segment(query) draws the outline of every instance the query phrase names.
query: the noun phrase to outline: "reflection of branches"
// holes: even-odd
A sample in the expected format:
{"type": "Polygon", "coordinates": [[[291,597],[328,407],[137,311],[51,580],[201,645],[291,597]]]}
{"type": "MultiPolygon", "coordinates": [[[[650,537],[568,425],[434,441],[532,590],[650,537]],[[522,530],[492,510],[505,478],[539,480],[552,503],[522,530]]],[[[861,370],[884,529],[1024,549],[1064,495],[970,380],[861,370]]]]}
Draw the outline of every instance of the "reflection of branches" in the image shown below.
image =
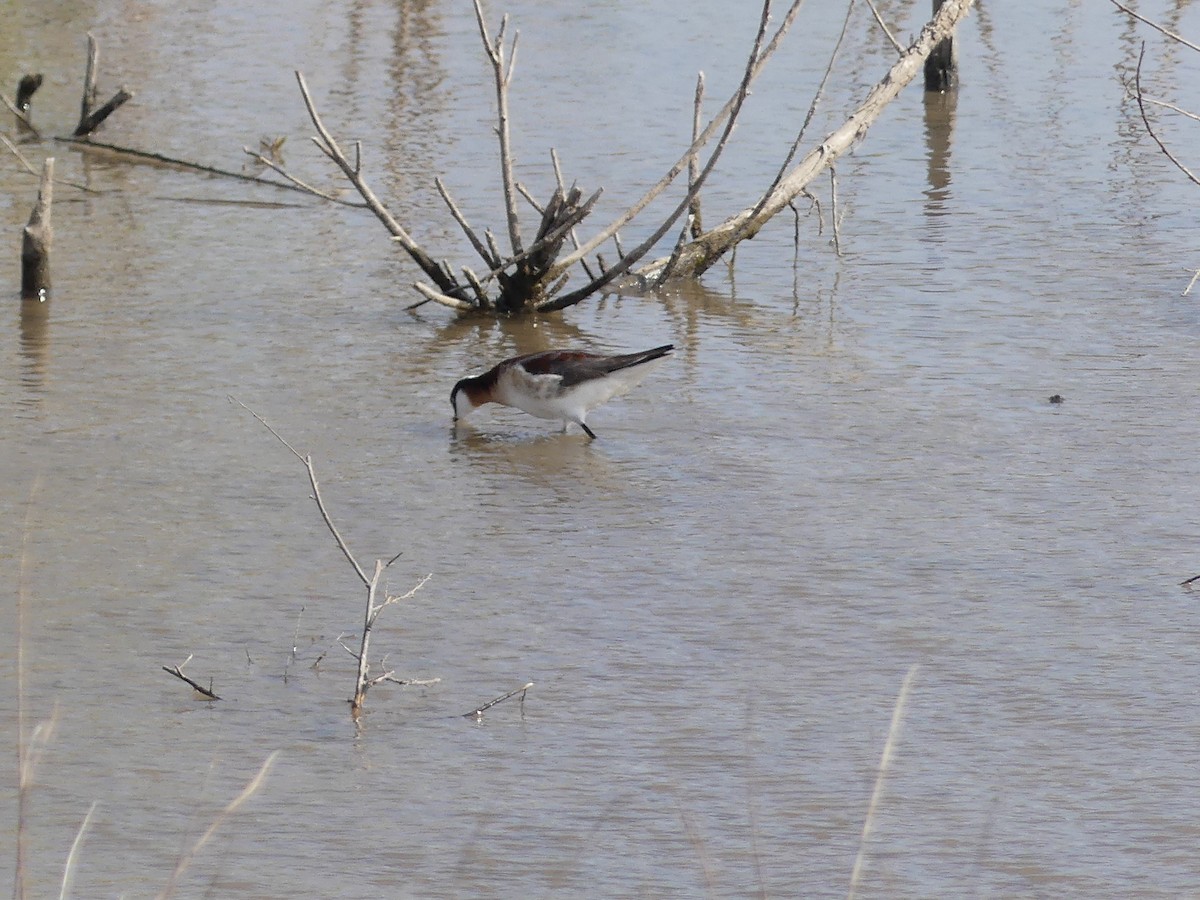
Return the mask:
{"type": "Polygon", "coordinates": [[[1200,185],[1200,179],[1173,155],[1151,126],[1147,113],[1141,85],[1141,70],[1146,48],[1143,42],[1139,55],[1138,62],[1135,72],[1135,96],[1137,100],[1140,113],[1147,132],[1152,138],[1166,157],[1195,184],[1200,185]]]}

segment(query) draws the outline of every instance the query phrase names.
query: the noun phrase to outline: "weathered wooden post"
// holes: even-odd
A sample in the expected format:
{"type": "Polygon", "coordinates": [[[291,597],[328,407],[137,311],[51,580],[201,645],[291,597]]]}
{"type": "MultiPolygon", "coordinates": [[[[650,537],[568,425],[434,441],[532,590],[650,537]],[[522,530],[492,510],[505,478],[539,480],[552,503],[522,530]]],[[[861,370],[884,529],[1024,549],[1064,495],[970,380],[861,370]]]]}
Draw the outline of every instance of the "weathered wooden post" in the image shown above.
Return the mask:
{"type": "MultiPolygon", "coordinates": [[[[936,45],[924,63],[925,88],[926,92],[943,93],[955,89],[958,85],[957,60],[952,37],[947,37],[936,45]]],[[[932,7],[935,17],[945,0],[932,0],[932,7]]]]}
{"type": "Polygon", "coordinates": [[[22,298],[27,299],[47,299],[51,285],[50,260],[53,233],[51,223],[54,158],[49,156],[44,162],[37,202],[24,229],[22,255],[22,298]]]}

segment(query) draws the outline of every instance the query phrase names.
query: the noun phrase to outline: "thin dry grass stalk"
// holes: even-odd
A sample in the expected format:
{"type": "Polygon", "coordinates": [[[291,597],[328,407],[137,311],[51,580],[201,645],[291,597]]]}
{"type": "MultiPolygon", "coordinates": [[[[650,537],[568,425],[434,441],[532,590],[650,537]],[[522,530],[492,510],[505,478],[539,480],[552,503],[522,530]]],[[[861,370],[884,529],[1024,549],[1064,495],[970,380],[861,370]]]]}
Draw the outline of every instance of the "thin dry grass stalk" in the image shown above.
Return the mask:
{"type": "Polygon", "coordinates": [[[857,893],[862,874],[865,868],[869,844],[882,800],[885,783],[899,739],[902,728],[908,698],[920,666],[916,663],[908,670],[895,703],[890,726],[881,757],[878,771],[864,823],[858,851],[852,870],[847,900],[853,900],[857,893]]]}
{"type": "Polygon", "coordinates": [[[179,858],[166,886],[158,896],[159,900],[164,900],[173,896],[182,877],[196,856],[212,838],[220,827],[262,787],[279,753],[278,749],[268,756],[257,773],[242,790],[216,817],[204,834],[184,853],[179,858]]]}

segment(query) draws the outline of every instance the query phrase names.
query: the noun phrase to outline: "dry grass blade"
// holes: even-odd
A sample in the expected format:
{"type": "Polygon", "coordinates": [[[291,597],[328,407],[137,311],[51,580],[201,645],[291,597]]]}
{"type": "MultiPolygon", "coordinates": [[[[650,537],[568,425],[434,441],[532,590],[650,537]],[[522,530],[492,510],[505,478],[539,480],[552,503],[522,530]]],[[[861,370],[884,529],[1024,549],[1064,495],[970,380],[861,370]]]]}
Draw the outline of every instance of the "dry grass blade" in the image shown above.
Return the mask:
{"type": "Polygon", "coordinates": [[[261,788],[280,751],[274,751],[266,759],[255,776],[249,781],[244,789],[220,812],[206,831],[187,852],[181,855],[166,887],[158,896],[160,900],[173,896],[180,880],[195,857],[211,839],[224,822],[237,811],[255,793],[261,788]]]}
{"type": "Polygon", "coordinates": [[[80,826],[67,857],[60,892],[60,900],[66,900],[70,895],[71,887],[78,858],[78,852],[91,819],[98,805],[98,801],[94,801],[80,826]]]}
{"type": "Polygon", "coordinates": [[[914,664],[906,675],[896,700],[887,737],[881,757],[873,792],[864,821],[860,844],[851,875],[848,897],[851,900],[856,896],[861,876],[865,866],[868,845],[882,799],[885,780],[889,770],[902,727],[907,701],[916,675],[920,668],[919,664],[914,664]]]}

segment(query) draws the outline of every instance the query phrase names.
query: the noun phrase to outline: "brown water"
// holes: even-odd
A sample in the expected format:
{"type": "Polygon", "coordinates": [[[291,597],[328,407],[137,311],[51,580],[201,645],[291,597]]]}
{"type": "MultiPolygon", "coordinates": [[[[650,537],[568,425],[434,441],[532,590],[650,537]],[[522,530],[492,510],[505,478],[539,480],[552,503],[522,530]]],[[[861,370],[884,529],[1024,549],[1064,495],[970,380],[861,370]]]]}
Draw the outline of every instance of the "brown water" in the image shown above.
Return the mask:
{"type": "MultiPolygon", "coordinates": [[[[72,840],[92,802],[99,802],[78,853],[75,897],[149,896],[273,750],[281,752],[265,784],[193,860],[179,895],[228,897],[833,896],[846,893],[896,695],[909,667],[919,665],[859,885],[864,897],[1182,896],[1198,885],[1200,673],[1192,596],[1177,583],[1200,570],[1196,296],[1182,296],[1198,257],[1196,192],[1153,146],[1121,88],[1146,37],[1148,88],[1195,110],[1200,60],[1130,26],[1109,5],[1056,3],[1044,10],[984,2],[960,30],[963,90],[947,104],[908,90],[838,170],[841,256],[811,218],[778,222],[697,285],[646,298],[608,296],[539,322],[458,322],[444,309],[405,312],[416,276],[367,214],[158,168],[86,160],[61,143],[28,147],[106,194],[57,190],[55,294],[46,306],[20,305],[17,242],[35,183],[6,164],[1,205],[11,250],[0,262],[9,292],[0,377],[0,553],[9,600],[0,607],[0,730],[14,747],[20,544],[26,538],[24,647],[28,722],[52,722],[26,819],[31,895],[56,892],[72,840]],[[629,398],[594,413],[595,444],[519,413],[489,409],[455,434],[447,397],[455,379],[513,353],[553,346],[632,350],[672,340],[678,355],[629,398]],[[228,395],[247,403],[315,462],[325,501],[363,565],[403,552],[386,577],[393,594],[433,573],[422,592],[381,615],[372,646],[401,677],[442,679],[431,688],[376,687],[357,726],[347,712],[354,667],[335,639],[361,627],[361,591],[314,509],[303,466],[228,395]],[[226,698],[206,706],[160,669],[192,658],[184,670],[226,698]],[[536,687],[474,722],[460,715],[530,680],[536,687]]],[[[85,31],[101,40],[101,92],[123,82],[138,92],[102,138],[237,168],[241,146],[284,135],[287,162],[317,182],[335,182],[312,149],[291,69],[303,68],[333,128],[359,139],[378,187],[435,252],[474,263],[431,185],[443,173],[470,219],[503,231],[496,201],[490,87],[467,4],[295,3],[288,9],[222,2],[202,5],[67,3],[10,10],[0,42],[0,85],[44,70],[36,117],[53,134],[74,124],[85,31]]],[[[521,180],[548,195],[550,145],[585,189],[604,184],[603,220],[659,176],[683,144],[695,71],[704,67],[713,99],[731,91],[758,16],[753,5],[516,4],[506,6],[522,36],[513,101],[521,180]]],[[[814,2],[759,86],[705,204],[712,222],[768,183],[807,108],[844,7],[814,2]]],[[[827,132],[891,61],[866,9],[857,13],[813,134],[827,132]]],[[[12,879],[17,818],[15,752],[0,770],[0,882],[12,879]]],[[[1200,14],[1156,2],[1140,11],[1196,38],[1200,14]]],[[[900,37],[918,30],[928,4],[881,4],[900,37]]],[[[1195,128],[1172,122],[1163,131],[1181,151],[1195,145],[1195,128]]]]}

